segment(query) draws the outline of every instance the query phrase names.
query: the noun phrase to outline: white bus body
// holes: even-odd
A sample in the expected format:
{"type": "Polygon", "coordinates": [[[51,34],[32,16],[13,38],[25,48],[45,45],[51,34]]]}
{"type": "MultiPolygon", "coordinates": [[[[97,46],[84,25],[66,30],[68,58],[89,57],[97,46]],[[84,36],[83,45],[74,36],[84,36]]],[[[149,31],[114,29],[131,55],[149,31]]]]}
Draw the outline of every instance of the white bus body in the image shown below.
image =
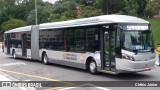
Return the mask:
{"type": "Polygon", "coordinates": [[[54,63],[73,67],[85,69],[89,69],[90,72],[94,74],[98,71],[103,72],[109,73],[116,74],[124,72],[135,72],[151,70],[155,65],[155,55],[153,43],[152,34],[150,28],[149,22],[139,18],[130,16],[122,15],[104,15],[102,16],[92,17],[88,18],[73,20],[60,22],[46,23],[37,25],[22,27],[10,30],[5,32],[5,53],[13,55],[14,58],[26,58],[34,60],[38,60],[42,61],[46,64],[50,63],[54,63]]]}

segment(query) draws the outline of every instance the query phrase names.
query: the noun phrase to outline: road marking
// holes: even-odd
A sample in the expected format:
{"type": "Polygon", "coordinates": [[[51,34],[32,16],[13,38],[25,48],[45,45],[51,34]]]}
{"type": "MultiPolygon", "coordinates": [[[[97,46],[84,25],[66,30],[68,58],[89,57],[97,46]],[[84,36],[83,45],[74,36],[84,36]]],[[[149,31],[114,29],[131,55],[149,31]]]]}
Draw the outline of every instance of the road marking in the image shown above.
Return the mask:
{"type": "Polygon", "coordinates": [[[27,65],[25,63],[21,62],[16,62],[14,63],[8,63],[0,64],[0,67],[12,66],[17,65],[27,65]]]}
{"type": "Polygon", "coordinates": [[[65,85],[61,87],[57,87],[46,89],[49,90],[57,90],[62,89],[66,87],[76,86],[75,85],[77,84],[69,84],[71,85],[67,84],[69,85],[65,85]]]}
{"type": "Polygon", "coordinates": [[[93,84],[88,84],[96,88],[104,90],[110,90],[110,89],[97,86],[93,84]]]}
{"type": "Polygon", "coordinates": [[[67,90],[76,88],[81,87],[86,87],[87,85],[98,89],[105,90],[110,90],[110,89],[97,86],[93,84],[88,83],[86,84],[80,85],[75,87],[71,87],[60,89],[58,90],[67,90]]]}
{"type": "Polygon", "coordinates": [[[58,88],[63,88],[68,86],[72,86],[76,84],[62,81],[56,79],[48,78],[40,76],[29,74],[22,73],[13,71],[11,71],[4,69],[0,68],[0,71],[11,73],[20,75],[24,76],[37,78],[50,81],[57,81],[61,83],[68,84],[61,87],[59,87],[49,88],[52,90],[58,88]]]}
{"type": "Polygon", "coordinates": [[[155,72],[160,73],[160,71],[153,70],[150,72],[155,72]]]}
{"type": "MultiPolygon", "coordinates": [[[[1,82],[6,81],[14,81],[12,80],[18,81],[18,80],[12,77],[11,77],[8,75],[2,72],[0,72],[0,79],[1,77],[0,81],[3,81],[1,82]]],[[[31,90],[29,89],[33,90],[37,90],[33,88],[18,87],[16,88],[21,88],[21,90],[31,90]]]]}
{"type": "Polygon", "coordinates": [[[59,80],[48,78],[40,76],[29,74],[22,73],[13,71],[11,71],[3,69],[0,68],[0,71],[8,72],[11,73],[25,76],[30,77],[38,78],[51,81],[59,81],[59,80]]]}

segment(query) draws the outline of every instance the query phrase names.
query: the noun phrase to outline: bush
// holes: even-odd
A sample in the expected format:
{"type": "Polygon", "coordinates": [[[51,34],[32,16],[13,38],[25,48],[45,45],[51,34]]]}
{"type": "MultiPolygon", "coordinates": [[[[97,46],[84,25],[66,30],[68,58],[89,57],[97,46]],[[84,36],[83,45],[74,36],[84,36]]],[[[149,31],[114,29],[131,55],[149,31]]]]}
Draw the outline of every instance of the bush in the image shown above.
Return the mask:
{"type": "Polygon", "coordinates": [[[154,42],[155,47],[157,47],[157,43],[159,43],[160,41],[160,27],[159,22],[160,24],[160,19],[149,18],[151,19],[146,19],[150,22],[152,31],[153,34],[154,42]]]}
{"type": "Polygon", "coordinates": [[[18,19],[11,19],[8,21],[4,22],[1,26],[2,30],[5,31],[16,28],[26,26],[27,25],[25,21],[18,19]]]}

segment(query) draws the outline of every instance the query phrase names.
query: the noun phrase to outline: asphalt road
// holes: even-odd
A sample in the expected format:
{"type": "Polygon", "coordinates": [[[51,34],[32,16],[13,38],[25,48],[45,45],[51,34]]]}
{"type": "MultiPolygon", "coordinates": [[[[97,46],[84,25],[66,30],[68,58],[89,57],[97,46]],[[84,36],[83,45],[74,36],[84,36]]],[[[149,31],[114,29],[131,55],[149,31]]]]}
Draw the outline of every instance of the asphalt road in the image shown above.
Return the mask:
{"type": "MultiPolygon", "coordinates": [[[[47,89],[52,90],[56,89],[69,90],[77,90],[82,89],[93,90],[109,90],[107,89],[114,90],[135,90],[133,89],[140,90],[159,90],[160,88],[156,87],[98,87],[96,84],[91,82],[85,82],[87,81],[96,81],[97,83],[101,82],[102,83],[107,83],[101,81],[122,81],[118,83],[121,84],[123,84],[122,80],[123,81],[131,81],[129,82],[136,81],[160,81],[160,67],[156,66],[156,68],[150,71],[135,73],[129,73],[116,75],[112,75],[103,73],[99,73],[98,75],[93,75],[84,70],[58,65],[52,64],[48,65],[44,65],[44,64],[38,61],[34,61],[23,59],[14,59],[10,56],[5,55],[4,53],[0,52],[0,72],[2,72],[10,76],[13,80],[26,81],[59,81],[55,83],[59,83],[60,87],[53,87],[39,88],[35,88],[39,90],[47,89]],[[70,86],[77,86],[75,85],[86,86],[97,86],[97,87],[89,87],[91,88],[83,87],[77,87],[79,88],[73,87],[67,87],[70,86]],[[84,82],[79,82],[82,84],[74,84],[79,81],[84,81],[84,82]],[[67,82],[70,81],[72,82],[67,82]]],[[[113,82],[112,82],[113,84],[115,83],[113,82]]]]}

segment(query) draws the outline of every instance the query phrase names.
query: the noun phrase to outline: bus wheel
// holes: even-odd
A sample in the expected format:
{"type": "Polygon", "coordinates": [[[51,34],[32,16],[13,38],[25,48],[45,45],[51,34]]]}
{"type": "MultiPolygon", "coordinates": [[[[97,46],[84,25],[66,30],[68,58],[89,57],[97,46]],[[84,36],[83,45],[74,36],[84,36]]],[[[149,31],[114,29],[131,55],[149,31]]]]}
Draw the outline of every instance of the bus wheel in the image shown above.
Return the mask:
{"type": "Polygon", "coordinates": [[[14,59],[16,59],[16,57],[17,59],[16,54],[14,49],[12,53],[14,59]]]}
{"type": "Polygon", "coordinates": [[[43,56],[43,63],[47,65],[48,63],[48,57],[46,53],[44,53],[43,56]]]}
{"type": "Polygon", "coordinates": [[[91,74],[97,74],[97,66],[95,61],[93,59],[91,62],[90,60],[89,66],[89,70],[91,74]]]}

